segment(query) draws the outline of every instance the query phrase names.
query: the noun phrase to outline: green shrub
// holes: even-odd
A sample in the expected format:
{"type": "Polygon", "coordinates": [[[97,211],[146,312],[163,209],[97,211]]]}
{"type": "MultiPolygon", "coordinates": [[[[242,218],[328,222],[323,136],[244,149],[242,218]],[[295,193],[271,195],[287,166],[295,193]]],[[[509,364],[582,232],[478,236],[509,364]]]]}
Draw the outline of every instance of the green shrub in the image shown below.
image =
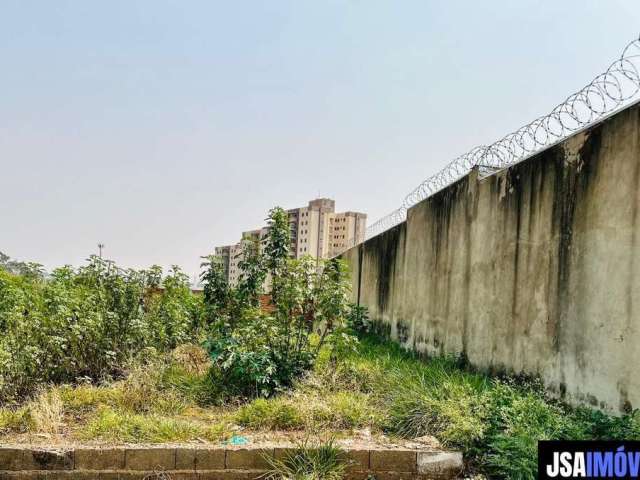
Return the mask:
{"type": "Polygon", "coordinates": [[[240,425],[255,429],[286,430],[304,428],[304,421],[303,414],[289,399],[277,397],[270,399],[259,398],[239,408],[233,419],[240,425]]]}
{"type": "Polygon", "coordinates": [[[0,342],[0,401],[6,402],[24,399],[44,384],[72,383],[86,380],[97,381],[109,376],[119,376],[133,358],[151,350],[163,352],[185,341],[192,341],[200,335],[200,300],[190,292],[187,276],[174,267],[162,282],[163,290],[158,289],[162,273],[158,266],[146,271],[124,270],[109,261],[93,256],[86,265],[76,270],[66,267],[54,270],[48,278],[36,274],[19,275],[0,268],[0,328],[3,332],[0,342]]]}
{"type": "Polygon", "coordinates": [[[29,431],[33,431],[35,427],[34,421],[28,408],[19,408],[15,409],[5,408],[0,408],[0,433],[4,434],[21,433],[25,433],[29,431]]]}
{"type": "Polygon", "coordinates": [[[93,410],[102,405],[110,405],[114,406],[118,403],[121,392],[119,389],[111,386],[96,386],[88,384],[82,384],[75,386],[63,385],[60,389],[60,395],[66,411],[76,414],[85,413],[93,410]]]}
{"type": "Polygon", "coordinates": [[[339,362],[332,361],[330,350],[322,350],[316,362],[314,369],[314,373],[321,384],[321,388],[331,391],[340,391],[344,390],[354,392],[370,393],[375,391],[378,384],[383,376],[383,369],[378,361],[370,361],[361,358],[357,355],[349,355],[343,356],[339,362]]]}
{"type": "Polygon", "coordinates": [[[366,307],[355,304],[351,304],[349,313],[347,317],[347,323],[349,327],[360,334],[364,334],[369,333],[372,327],[369,317],[368,310],[366,307]]]}
{"type": "Polygon", "coordinates": [[[178,393],[184,399],[199,405],[204,406],[220,404],[227,394],[227,388],[217,369],[210,369],[203,373],[198,373],[187,371],[180,365],[172,364],[167,367],[162,373],[159,388],[162,390],[171,390],[178,393]]]}
{"type": "Polygon", "coordinates": [[[151,365],[134,369],[126,379],[117,384],[118,391],[117,404],[121,409],[130,411],[134,413],[148,413],[153,412],[161,414],[179,414],[185,409],[186,405],[185,401],[176,390],[161,388],[162,366],[151,365]]]}
{"type": "Polygon", "coordinates": [[[434,435],[447,446],[456,447],[469,447],[483,437],[485,428],[485,416],[484,397],[471,376],[467,377],[448,373],[451,364],[434,362],[411,372],[402,367],[392,370],[389,374],[385,400],[388,410],[387,429],[397,434],[411,438],[426,435],[434,435]]]}
{"type": "Polygon", "coordinates": [[[229,437],[229,433],[225,426],[221,425],[204,426],[184,420],[169,418],[154,414],[148,415],[135,414],[121,411],[107,407],[101,407],[93,418],[78,432],[81,439],[90,440],[96,439],[115,442],[145,442],[149,443],[180,442],[202,438],[212,441],[219,441],[229,437]]]}
{"type": "Polygon", "coordinates": [[[345,453],[331,441],[322,443],[312,443],[307,440],[299,445],[295,450],[287,454],[283,460],[277,460],[270,457],[265,457],[271,466],[271,470],[265,478],[272,480],[338,480],[344,478],[347,463],[345,453]]]}
{"type": "Polygon", "coordinates": [[[268,220],[269,232],[262,246],[249,240],[245,240],[241,265],[242,273],[237,288],[230,288],[224,281],[220,264],[212,259],[203,264],[206,268],[202,276],[205,292],[205,306],[212,328],[206,344],[214,364],[213,368],[229,388],[229,395],[249,397],[269,396],[291,386],[294,381],[311,368],[323,346],[330,345],[335,356],[353,346],[355,338],[347,327],[349,282],[345,264],[337,259],[326,261],[320,271],[315,260],[309,257],[298,260],[289,258],[290,230],[287,213],[281,207],[271,210],[268,220]],[[266,312],[258,308],[258,299],[268,274],[272,309],[266,312]]]}
{"type": "Polygon", "coordinates": [[[333,418],[332,427],[335,429],[348,428],[346,429],[361,428],[373,424],[376,418],[376,413],[374,408],[370,405],[368,396],[358,392],[351,392],[345,391],[329,395],[326,399],[329,411],[332,412],[333,418]]]}

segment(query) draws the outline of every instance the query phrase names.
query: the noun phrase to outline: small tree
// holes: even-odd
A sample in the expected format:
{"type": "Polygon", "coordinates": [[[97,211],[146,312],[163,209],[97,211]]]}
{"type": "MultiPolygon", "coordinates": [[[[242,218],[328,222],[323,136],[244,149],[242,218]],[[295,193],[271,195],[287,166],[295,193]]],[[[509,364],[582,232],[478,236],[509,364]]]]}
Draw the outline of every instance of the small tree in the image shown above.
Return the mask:
{"type": "Polygon", "coordinates": [[[241,272],[236,292],[236,300],[240,305],[255,308],[259,307],[260,303],[260,296],[263,291],[264,284],[267,276],[264,260],[260,247],[260,241],[252,239],[243,239],[242,258],[238,264],[241,272]]]}
{"type": "Polygon", "coordinates": [[[287,213],[280,207],[275,207],[269,211],[269,215],[267,219],[268,230],[268,234],[264,251],[265,257],[265,265],[271,275],[275,277],[279,275],[285,267],[290,256],[291,232],[287,213]]]}
{"type": "Polygon", "coordinates": [[[200,276],[203,286],[203,294],[208,323],[211,323],[224,314],[229,302],[231,292],[225,274],[222,259],[214,255],[210,255],[202,258],[206,260],[200,264],[204,269],[200,276]]]}
{"type": "Polygon", "coordinates": [[[289,255],[290,241],[290,226],[286,212],[280,208],[274,208],[269,213],[268,223],[269,231],[262,252],[259,243],[246,243],[240,267],[243,271],[238,288],[229,298],[227,305],[231,306],[235,298],[235,308],[226,308],[234,319],[228,322],[231,328],[224,331],[214,328],[208,346],[216,367],[223,377],[222,381],[240,395],[268,395],[291,384],[293,380],[312,366],[320,350],[326,345],[338,348],[355,341],[346,328],[346,319],[349,312],[348,296],[349,284],[344,263],[338,260],[327,261],[319,269],[311,256],[292,260],[289,255]],[[270,276],[270,292],[274,310],[269,312],[261,311],[257,300],[268,272],[270,276]],[[317,336],[314,327],[318,329],[317,336]]]}

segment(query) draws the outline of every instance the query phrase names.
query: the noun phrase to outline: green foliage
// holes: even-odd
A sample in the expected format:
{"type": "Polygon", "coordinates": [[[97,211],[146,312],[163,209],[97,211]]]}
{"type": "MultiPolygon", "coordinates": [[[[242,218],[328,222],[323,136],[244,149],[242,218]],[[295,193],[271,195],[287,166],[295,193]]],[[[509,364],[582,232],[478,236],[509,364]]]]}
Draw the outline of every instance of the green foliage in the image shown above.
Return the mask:
{"type": "MultiPolygon", "coordinates": [[[[290,255],[291,233],[288,216],[287,212],[280,207],[275,207],[269,211],[269,214],[267,219],[268,233],[264,250],[264,262],[266,269],[270,272],[273,277],[278,277],[284,268],[290,255]]],[[[273,295],[277,296],[275,290],[273,295]]]]}
{"type": "Polygon", "coordinates": [[[276,398],[270,399],[258,398],[240,408],[233,419],[240,425],[256,429],[281,430],[286,430],[302,428],[304,425],[303,415],[299,408],[286,398],[276,398]]]}
{"type": "Polygon", "coordinates": [[[281,357],[282,352],[279,348],[280,331],[273,317],[264,314],[256,310],[248,310],[237,326],[228,332],[226,336],[216,336],[209,345],[215,370],[219,372],[221,382],[226,385],[227,395],[251,397],[259,395],[267,396],[278,390],[285,388],[290,382],[291,378],[302,372],[301,362],[291,362],[281,357]]]}
{"type": "MultiPolygon", "coordinates": [[[[241,272],[238,284],[234,293],[236,305],[231,304],[231,307],[236,307],[234,314],[239,314],[244,307],[258,308],[260,304],[260,296],[263,292],[263,286],[267,276],[263,255],[261,251],[261,245],[259,240],[247,238],[242,240],[242,257],[238,263],[241,272]]],[[[231,321],[235,319],[232,316],[231,321]]]]}
{"type": "Polygon", "coordinates": [[[176,419],[155,414],[148,415],[136,414],[107,407],[101,407],[98,412],[80,432],[79,437],[86,440],[100,439],[115,442],[161,443],[168,442],[182,442],[198,438],[202,438],[212,441],[220,441],[228,437],[229,433],[222,424],[206,426],[185,420],[176,419]]]}
{"type": "Polygon", "coordinates": [[[326,397],[326,401],[329,413],[331,411],[331,427],[334,429],[347,429],[360,428],[374,424],[377,419],[377,413],[371,404],[368,395],[359,392],[343,391],[332,394],[326,397]]]}
{"type": "Polygon", "coordinates": [[[201,331],[200,299],[191,293],[186,275],[175,266],[162,281],[162,290],[157,287],[162,274],[158,266],[146,271],[122,270],[112,262],[92,255],[87,265],[75,270],[68,266],[56,269],[47,277],[11,273],[5,269],[0,269],[0,327],[4,333],[0,340],[0,402],[23,398],[45,383],[75,382],[83,379],[98,380],[106,376],[119,375],[132,358],[153,350],[162,351],[170,349],[183,342],[196,339],[201,331]]]}
{"type": "Polygon", "coordinates": [[[351,304],[349,314],[347,318],[347,322],[350,328],[356,332],[363,334],[369,333],[371,330],[371,325],[367,308],[356,304],[351,304]]]}
{"type": "Polygon", "coordinates": [[[334,369],[330,362],[321,357],[315,371],[322,384],[319,388],[335,391],[356,389],[356,384],[350,380],[350,374],[362,379],[362,389],[380,413],[374,420],[379,428],[402,437],[412,438],[432,434],[445,445],[462,450],[469,465],[494,478],[533,479],[537,474],[537,441],[544,439],[640,439],[640,413],[636,412],[620,417],[613,417],[585,407],[574,408],[547,397],[539,381],[516,379],[496,379],[485,375],[464,370],[459,359],[450,357],[421,358],[414,353],[402,350],[397,344],[381,340],[373,336],[363,336],[358,352],[346,355],[334,369]]]}
{"type": "Polygon", "coordinates": [[[19,275],[32,279],[42,279],[44,276],[44,270],[43,265],[33,262],[24,262],[13,260],[7,255],[0,251],[0,269],[12,274],[19,275]]]}
{"type": "MultiPolygon", "coordinates": [[[[290,229],[287,213],[280,208],[273,208],[268,219],[269,230],[262,251],[257,243],[246,242],[241,267],[243,272],[238,287],[223,295],[205,298],[206,308],[217,311],[207,343],[217,374],[227,387],[229,396],[269,396],[290,386],[294,380],[310,369],[322,348],[328,344],[336,354],[354,346],[355,338],[347,327],[346,319],[350,311],[348,301],[349,283],[344,262],[330,259],[319,269],[316,261],[308,257],[300,259],[289,259],[290,229]],[[266,282],[269,287],[273,309],[267,312],[258,308],[258,296],[266,282]],[[226,299],[226,305],[218,302],[219,297],[226,299]]],[[[216,279],[211,262],[206,265],[205,279],[216,279]]]]}
{"type": "Polygon", "coordinates": [[[286,455],[282,460],[265,457],[271,466],[271,470],[265,478],[272,480],[338,480],[343,478],[348,464],[345,453],[332,441],[315,443],[305,440],[294,450],[286,455]]]}
{"type": "Polygon", "coordinates": [[[8,408],[0,408],[0,433],[4,434],[19,433],[24,433],[33,430],[35,426],[33,419],[28,408],[21,407],[23,408],[12,409],[8,408]]]}
{"type": "Polygon", "coordinates": [[[206,261],[201,264],[202,273],[200,277],[203,284],[203,291],[204,303],[206,307],[208,320],[211,322],[225,314],[224,309],[230,302],[230,291],[223,265],[222,259],[214,255],[209,255],[211,256],[203,257],[206,261]]]}
{"type": "Polygon", "coordinates": [[[474,386],[472,382],[467,382],[465,376],[451,376],[445,371],[418,371],[413,375],[401,368],[390,371],[389,380],[392,386],[388,390],[388,404],[389,412],[388,429],[407,437],[417,437],[429,434],[436,436],[447,446],[467,448],[483,436],[485,427],[484,420],[484,405],[482,395],[474,386]]]}

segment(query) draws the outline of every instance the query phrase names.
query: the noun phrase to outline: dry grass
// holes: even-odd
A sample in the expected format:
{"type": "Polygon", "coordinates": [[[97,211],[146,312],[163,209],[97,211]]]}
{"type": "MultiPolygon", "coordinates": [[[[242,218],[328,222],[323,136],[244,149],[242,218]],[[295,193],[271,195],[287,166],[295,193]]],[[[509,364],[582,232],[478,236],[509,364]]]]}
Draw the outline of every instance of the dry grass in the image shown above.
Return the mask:
{"type": "Polygon", "coordinates": [[[61,432],[65,424],[63,420],[64,414],[64,405],[58,389],[52,388],[48,390],[42,390],[27,406],[30,416],[32,420],[34,429],[38,432],[49,434],[56,434],[61,432]]]}
{"type": "Polygon", "coordinates": [[[211,362],[208,354],[203,348],[197,345],[189,344],[185,344],[179,346],[173,350],[171,357],[174,362],[182,367],[187,374],[204,375],[208,370],[211,365],[211,362]]]}

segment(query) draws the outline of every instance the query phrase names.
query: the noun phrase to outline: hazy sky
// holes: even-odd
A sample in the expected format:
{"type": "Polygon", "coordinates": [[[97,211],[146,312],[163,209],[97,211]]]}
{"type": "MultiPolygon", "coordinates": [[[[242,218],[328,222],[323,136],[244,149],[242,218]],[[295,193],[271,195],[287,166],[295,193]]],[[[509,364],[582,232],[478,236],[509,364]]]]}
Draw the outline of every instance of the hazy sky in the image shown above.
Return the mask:
{"type": "Polygon", "coordinates": [[[38,261],[50,267],[68,263],[78,265],[104,241],[106,256],[131,267],[178,264],[195,274],[200,255],[210,253],[215,245],[237,242],[241,231],[260,226],[270,206],[299,207],[318,194],[335,198],[339,210],[364,210],[372,221],[397,207],[407,192],[454,157],[478,144],[489,143],[545,112],[603,70],[640,31],[639,0],[457,1],[397,0],[177,1],[0,0],[0,250],[18,259],[38,261]]]}

